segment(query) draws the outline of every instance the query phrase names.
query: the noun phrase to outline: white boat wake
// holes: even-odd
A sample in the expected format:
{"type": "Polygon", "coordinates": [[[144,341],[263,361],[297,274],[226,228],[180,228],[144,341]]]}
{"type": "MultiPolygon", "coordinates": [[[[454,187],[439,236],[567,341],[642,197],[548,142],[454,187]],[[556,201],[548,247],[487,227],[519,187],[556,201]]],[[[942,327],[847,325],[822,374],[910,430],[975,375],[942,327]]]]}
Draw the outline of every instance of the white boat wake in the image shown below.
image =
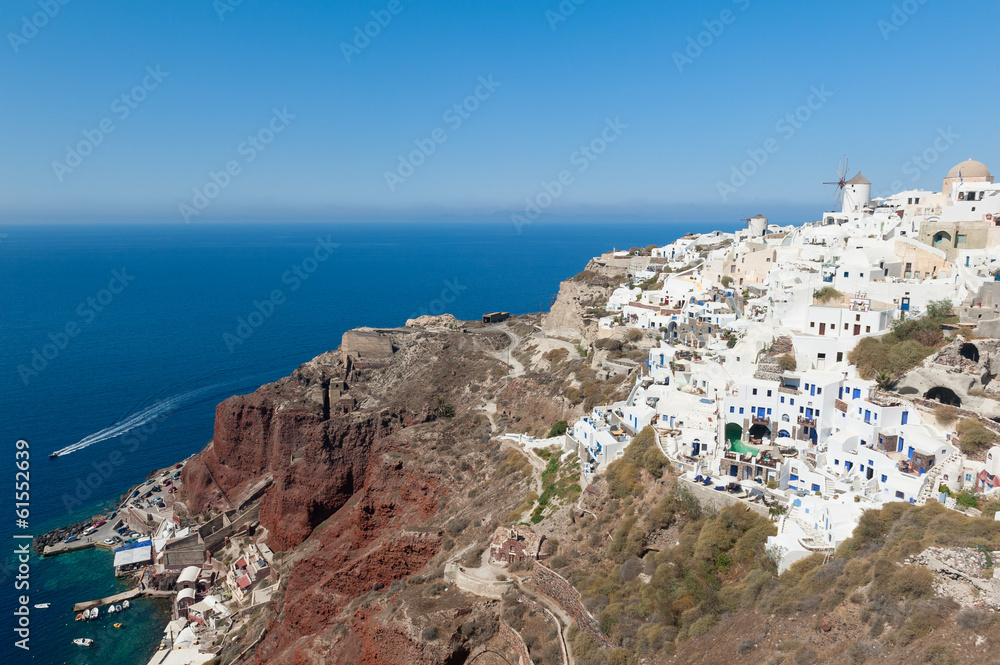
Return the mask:
{"type": "Polygon", "coordinates": [[[104,429],[89,435],[77,442],[54,452],[54,456],[63,456],[83,449],[96,443],[121,436],[152,421],[165,416],[182,406],[186,402],[200,394],[218,387],[219,386],[210,386],[171,397],[158,402],[135,413],[104,429]]]}

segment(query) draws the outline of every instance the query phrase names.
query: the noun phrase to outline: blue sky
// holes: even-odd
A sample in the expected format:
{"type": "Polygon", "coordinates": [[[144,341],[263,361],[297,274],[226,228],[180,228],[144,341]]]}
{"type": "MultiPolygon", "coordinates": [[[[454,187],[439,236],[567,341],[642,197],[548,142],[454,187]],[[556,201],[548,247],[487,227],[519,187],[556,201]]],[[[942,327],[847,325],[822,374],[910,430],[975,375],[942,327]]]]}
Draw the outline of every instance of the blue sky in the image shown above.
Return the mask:
{"type": "Polygon", "coordinates": [[[694,211],[739,215],[783,211],[813,219],[833,201],[832,179],[843,154],[872,181],[875,193],[910,187],[938,188],[946,169],[970,156],[1000,169],[996,106],[994,27],[1000,14],[995,2],[859,2],[765,3],[761,0],[674,2],[377,0],[339,3],[185,0],[105,4],[80,0],[7,0],[0,9],[0,219],[8,221],[60,218],[161,218],[181,221],[183,206],[198,210],[191,221],[225,217],[362,215],[413,216],[521,211],[538,201],[548,213],[652,215],[694,211]],[[744,182],[732,173],[755,154],[759,159],[744,182]],[[388,25],[368,25],[370,40],[354,42],[374,13],[388,25]],[[566,182],[550,202],[543,194],[561,176],[566,182]],[[935,159],[923,166],[911,160],[925,151],[935,159]],[[419,142],[435,150],[410,159],[419,142]],[[472,109],[461,117],[451,108],[464,102],[472,109]],[[593,141],[600,154],[579,152],[593,141]],[[66,148],[90,153],[75,160],[66,148]]]}

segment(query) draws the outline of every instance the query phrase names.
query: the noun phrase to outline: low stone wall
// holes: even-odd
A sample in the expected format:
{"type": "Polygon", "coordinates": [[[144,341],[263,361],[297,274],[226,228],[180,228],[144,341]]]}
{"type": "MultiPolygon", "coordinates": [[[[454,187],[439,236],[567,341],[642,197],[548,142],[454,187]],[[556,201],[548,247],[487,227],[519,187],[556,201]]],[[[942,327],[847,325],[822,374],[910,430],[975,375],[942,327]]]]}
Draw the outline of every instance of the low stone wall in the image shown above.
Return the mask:
{"type": "Polygon", "coordinates": [[[615,645],[609,637],[602,632],[596,620],[583,605],[579,592],[560,575],[539,562],[535,562],[534,569],[533,582],[536,588],[554,601],[568,614],[575,620],[580,630],[586,633],[601,647],[611,647],[615,645]]]}
{"type": "Polygon", "coordinates": [[[519,657],[519,665],[533,665],[533,661],[531,660],[527,646],[518,632],[511,627],[501,618],[499,622],[499,634],[501,638],[519,657]]]}

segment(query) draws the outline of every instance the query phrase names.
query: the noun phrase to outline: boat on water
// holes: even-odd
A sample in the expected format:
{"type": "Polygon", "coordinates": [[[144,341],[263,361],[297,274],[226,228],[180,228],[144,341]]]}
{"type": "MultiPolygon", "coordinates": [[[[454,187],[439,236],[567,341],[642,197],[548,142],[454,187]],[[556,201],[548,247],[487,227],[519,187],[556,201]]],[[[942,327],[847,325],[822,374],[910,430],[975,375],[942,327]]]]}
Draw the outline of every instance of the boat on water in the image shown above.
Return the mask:
{"type": "Polygon", "coordinates": [[[77,638],[73,640],[73,644],[84,647],[90,647],[94,645],[94,640],[90,638],[77,638]]]}
{"type": "Polygon", "coordinates": [[[123,624],[121,623],[114,623],[113,626],[114,628],[119,629],[123,627],[123,624]]]}
{"type": "Polygon", "coordinates": [[[110,614],[116,613],[115,612],[116,610],[114,605],[109,605],[108,612],[110,614]]]}
{"type": "Polygon", "coordinates": [[[116,605],[115,604],[115,608],[116,612],[121,612],[123,609],[122,605],[120,604],[116,605]]]}
{"type": "Polygon", "coordinates": [[[76,621],[80,621],[84,619],[83,613],[78,613],[75,618],[76,621]]]}
{"type": "Polygon", "coordinates": [[[36,609],[47,609],[50,607],[50,603],[41,603],[39,604],[35,604],[34,607],[36,609]]]}
{"type": "Polygon", "coordinates": [[[128,600],[124,600],[122,604],[122,608],[125,609],[129,609],[130,605],[128,600]]]}
{"type": "Polygon", "coordinates": [[[59,452],[54,452],[50,454],[49,457],[51,459],[57,458],[60,454],[59,452]]]}

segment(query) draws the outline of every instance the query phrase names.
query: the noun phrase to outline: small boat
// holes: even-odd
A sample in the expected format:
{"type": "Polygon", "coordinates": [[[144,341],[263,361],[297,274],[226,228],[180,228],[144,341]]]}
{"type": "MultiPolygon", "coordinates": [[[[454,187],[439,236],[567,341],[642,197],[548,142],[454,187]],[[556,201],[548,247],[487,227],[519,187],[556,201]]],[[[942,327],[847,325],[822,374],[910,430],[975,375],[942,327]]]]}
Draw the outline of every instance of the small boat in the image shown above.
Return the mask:
{"type": "Polygon", "coordinates": [[[91,647],[94,643],[93,639],[87,638],[77,638],[73,640],[73,644],[84,647],[91,647]]]}
{"type": "Polygon", "coordinates": [[[108,609],[108,613],[111,614],[113,614],[116,610],[114,605],[110,605],[108,609]]]}
{"type": "Polygon", "coordinates": [[[50,459],[53,459],[58,457],[60,453],[58,452],[54,452],[49,455],[50,459]]]}
{"type": "Polygon", "coordinates": [[[83,613],[78,613],[75,618],[76,621],[80,621],[84,619],[83,613]]]}
{"type": "Polygon", "coordinates": [[[124,600],[126,601],[123,601],[122,606],[123,609],[129,609],[130,605],[128,600],[124,600]]]}
{"type": "Polygon", "coordinates": [[[50,607],[50,603],[41,603],[39,604],[35,604],[34,607],[36,609],[47,609],[50,607]]]}
{"type": "Polygon", "coordinates": [[[115,606],[116,613],[117,612],[121,612],[123,609],[121,604],[119,604],[115,606]]]}
{"type": "Polygon", "coordinates": [[[114,628],[119,629],[123,627],[123,624],[121,623],[114,623],[113,626],[114,628]]]}

